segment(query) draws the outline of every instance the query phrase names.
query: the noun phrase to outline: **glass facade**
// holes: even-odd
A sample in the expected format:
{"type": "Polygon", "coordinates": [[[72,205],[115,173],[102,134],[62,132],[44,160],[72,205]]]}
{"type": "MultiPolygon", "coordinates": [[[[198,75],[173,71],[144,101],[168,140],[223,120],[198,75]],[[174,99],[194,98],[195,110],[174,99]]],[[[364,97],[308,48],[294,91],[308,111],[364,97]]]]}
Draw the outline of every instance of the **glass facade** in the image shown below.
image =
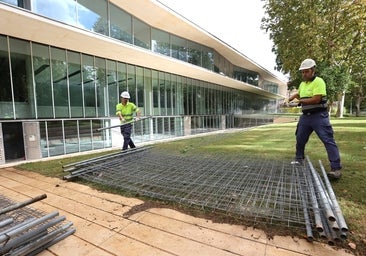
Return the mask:
{"type": "MultiPolygon", "coordinates": [[[[120,93],[125,90],[130,91],[131,99],[141,110],[144,116],[151,115],[152,119],[146,119],[135,124],[133,128],[133,138],[137,143],[171,137],[186,135],[185,126],[188,119],[191,134],[221,129],[223,124],[228,128],[240,127],[249,122],[241,120],[243,115],[252,114],[266,114],[275,109],[276,102],[265,97],[184,76],[173,74],[70,50],[20,39],[0,34],[0,122],[20,124],[31,120],[39,123],[40,150],[42,157],[47,157],[112,147],[113,138],[119,131],[107,129],[97,133],[98,128],[111,126],[115,116],[115,107],[119,100],[120,93]]],[[[29,9],[36,13],[62,22],[98,33],[171,57],[226,75],[247,83],[258,85],[259,75],[254,72],[233,66],[229,61],[212,49],[194,42],[152,27],[105,0],[93,2],[80,0],[52,1],[27,0],[23,1],[0,1],[6,3],[29,9]]],[[[266,89],[277,94],[278,86],[273,83],[265,82],[266,89]]],[[[259,124],[250,120],[250,124],[259,124]]]]}
{"type": "MultiPolygon", "coordinates": [[[[160,54],[193,64],[252,85],[258,86],[258,73],[251,71],[246,71],[241,68],[234,65],[224,57],[213,49],[197,43],[166,32],[150,26],[144,22],[134,17],[109,1],[105,0],[92,1],[82,0],[62,0],[49,1],[35,0],[13,1],[0,0],[2,2],[29,9],[33,12],[46,17],[74,26],[108,36],[160,54]],[[31,5],[25,3],[31,1],[31,5]]],[[[272,88],[270,92],[274,92],[272,88]]],[[[267,90],[267,87],[262,88],[267,90]]]]}

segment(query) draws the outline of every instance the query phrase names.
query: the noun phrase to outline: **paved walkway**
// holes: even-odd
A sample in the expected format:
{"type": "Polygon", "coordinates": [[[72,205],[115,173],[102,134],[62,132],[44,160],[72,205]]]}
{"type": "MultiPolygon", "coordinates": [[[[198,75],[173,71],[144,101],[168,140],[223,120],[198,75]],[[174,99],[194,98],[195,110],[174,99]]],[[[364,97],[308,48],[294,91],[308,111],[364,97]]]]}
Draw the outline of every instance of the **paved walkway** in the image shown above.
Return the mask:
{"type": "Polygon", "coordinates": [[[45,177],[36,173],[16,170],[12,167],[0,169],[0,194],[18,202],[43,194],[47,194],[47,198],[31,205],[31,207],[48,213],[57,211],[69,221],[73,222],[76,229],[75,233],[39,254],[43,256],[85,255],[92,256],[126,255],[130,256],[139,255],[178,255],[191,256],[198,255],[202,256],[207,255],[213,256],[220,255],[279,256],[320,255],[325,256],[329,255],[334,256],[353,255],[346,253],[343,249],[339,249],[315,242],[311,243],[302,238],[281,237],[276,236],[269,240],[264,232],[241,226],[218,223],[184,214],[174,210],[162,208],[149,208],[138,211],[132,210],[145,202],[140,200],[107,193],[99,192],[86,186],[54,178],[45,177]],[[123,216],[129,212],[136,212],[128,217],[123,216]]]}

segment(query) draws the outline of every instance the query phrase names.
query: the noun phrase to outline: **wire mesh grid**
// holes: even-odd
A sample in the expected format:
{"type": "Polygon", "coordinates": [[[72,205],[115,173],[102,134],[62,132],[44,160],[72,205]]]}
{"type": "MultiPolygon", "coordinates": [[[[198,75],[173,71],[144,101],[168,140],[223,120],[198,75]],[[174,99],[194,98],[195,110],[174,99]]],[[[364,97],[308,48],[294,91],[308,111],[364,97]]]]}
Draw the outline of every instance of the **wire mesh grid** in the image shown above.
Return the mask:
{"type": "Polygon", "coordinates": [[[268,222],[288,226],[297,227],[305,225],[303,199],[309,197],[307,187],[306,174],[307,170],[306,166],[296,167],[282,161],[248,158],[231,155],[215,154],[206,155],[178,154],[158,150],[154,148],[124,155],[122,154],[111,157],[106,160],[94,161],[88,164],[84,164],[78,176],[86,180],[161,200],[167,200],[190,206],[196,206],[222,212],[258,222],[268,222]]]}
{"type": "MultiPolygon", "coordinates": [[[[32,218],[38,218],[44,215],[44,213],[38,210],[36,210],[30,207],[23,207],[18,209],[4,214],[0,214],[0,222],[10,218],[14,219],[12,223],[8,225],[0,226],[0,233],[4,230],[8,229],[8,228],[16,225],[32,218]]],[[[14,201],[2,195],[0,195],[0,209],[4,209],[13,205],[17,203],[14,201]]]]}
{"type": "Polygon", "coordinates": [[[75,232],[71,222],[65,223],[65,216],[59,216],[59,213],[55,211],[49,214],[34,209],[25,205],[45,198],[45,194],[20,203],[17,203],[10,199],[0,194],[0,255],[36,255],[45,249],[75,232]]]}

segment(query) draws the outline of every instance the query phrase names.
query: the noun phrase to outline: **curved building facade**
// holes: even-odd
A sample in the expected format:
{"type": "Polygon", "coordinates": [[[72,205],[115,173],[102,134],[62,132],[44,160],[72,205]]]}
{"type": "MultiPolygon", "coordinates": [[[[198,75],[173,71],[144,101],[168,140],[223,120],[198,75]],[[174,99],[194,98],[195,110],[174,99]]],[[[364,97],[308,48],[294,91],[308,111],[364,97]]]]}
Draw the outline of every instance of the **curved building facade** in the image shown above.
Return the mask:
{"type": "Polygon", "coordinates": [[[142,110],[142,115],[151,117],[135,124],[133,137],[137,143],[221,129],[235,128],[264,122],[264,116],[276,112],[277,102],[286,92],[287,84],[225,43],[156,1],[141,0],[131,1],[107,0],[90,1],[82,0],[57,0],[53,1],[31,0],[0,0],[0,164],[19,159],[38,159],[52,156],[119,146],[122,139],[118,129],[106,129],[99,133],[97,129],[118,124],[119,120],[115,115],[115,107],[119,100],[120,93],[125,90],[130,91],[132,101],[142,110]]]}

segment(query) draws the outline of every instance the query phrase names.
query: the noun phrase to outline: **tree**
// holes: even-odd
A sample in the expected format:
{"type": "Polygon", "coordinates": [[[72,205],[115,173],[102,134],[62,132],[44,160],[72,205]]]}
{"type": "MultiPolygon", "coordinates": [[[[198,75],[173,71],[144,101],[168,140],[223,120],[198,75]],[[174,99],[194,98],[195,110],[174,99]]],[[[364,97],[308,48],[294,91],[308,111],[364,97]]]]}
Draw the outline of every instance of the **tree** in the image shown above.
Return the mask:
{"type": "Polygon", "coordinates": [[[273,51],[277,56],[277,69],[290,74],[292,80],[299,79],[300,74],[297,70],[301,60],[311,57],[319,64],[317,68],[319,74],[324,76],[327,83],[330,98],[336,100],[338,95],[344,95],[348,88],[352,86],[353,82],[356,78],[355,70],[365,66],[366,57],[365,53],[366,19],[366,0],[355,0],[351,1],[343,0],[314,0],[310,1],[288,0],[279,1],[275,0],[266,0],[264,6],[266,15],[262,20],[262,28],[270,33],[270,37],[274,43],[273,51]]]}

